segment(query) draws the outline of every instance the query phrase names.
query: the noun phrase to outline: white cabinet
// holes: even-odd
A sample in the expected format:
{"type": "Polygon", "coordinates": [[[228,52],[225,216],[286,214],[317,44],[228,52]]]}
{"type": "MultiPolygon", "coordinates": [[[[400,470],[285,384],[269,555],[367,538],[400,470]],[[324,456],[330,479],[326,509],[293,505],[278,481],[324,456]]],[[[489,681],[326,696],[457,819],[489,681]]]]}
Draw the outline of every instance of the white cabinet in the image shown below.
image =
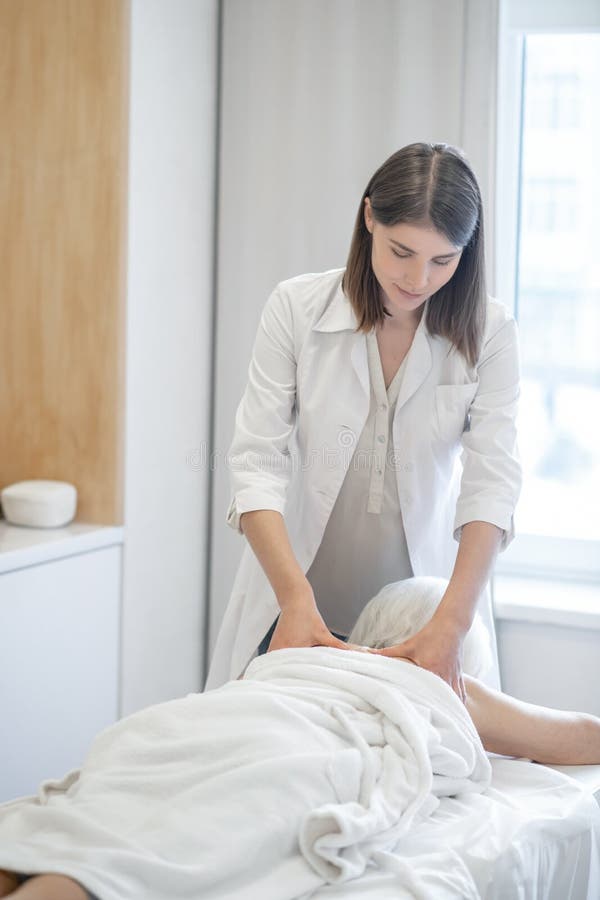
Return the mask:
{"type": "Polygon", "coordinates": [[[94,735],[118,718],[120,593],[121,589],[121,545],[113,540],[121,529],[102,529],[80,526],[73,536],[64,528],[62,541],[55,532],[45,542],[7,551],[3,537],[16,531],[3,524],[0,540],[0,801],[35,792],[41,780],[57,778],[80,765],[94,735]]]}

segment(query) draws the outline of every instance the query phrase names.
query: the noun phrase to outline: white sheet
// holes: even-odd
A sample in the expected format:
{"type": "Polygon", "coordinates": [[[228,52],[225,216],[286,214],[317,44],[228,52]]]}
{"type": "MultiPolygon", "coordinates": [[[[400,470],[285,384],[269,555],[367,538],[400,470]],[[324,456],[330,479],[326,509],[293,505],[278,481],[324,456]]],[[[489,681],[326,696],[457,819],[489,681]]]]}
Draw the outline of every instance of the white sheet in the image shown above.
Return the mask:
{"type": "MultiPolygon", "coordinates": [[[[548,837],[580,852],[579,872],[590,873],[595,893],[555,894],[561,900],[599,896],[600,810],[591,797],[557,772],[535,783],[523,773],[522,792],[511,771],[512,795],[489,786],[492,769],[464,707],[443,680],[411,664],[360,653],[316,648],[278,651],[253,661],[244,681],[230,683],[219,690],[152,707],[120,722],[97,737],[82,769],[61,782],[44,785],[37,799],[26,799],[0,807],[0,866],[26,872],[57,871],[71,875],[104,900],[230,898],[288,900],[299,897],[321,897],[406,898],[546,897],[541,893],[516,893],[512,872],[534,881],[565,869],[539,839],[540,812],[548,837]],[[537,812],[532,817],[529,802],[535,795],[537,812]]],[[[508,773],[509,760],[493,760],[495,782],[508,773]]]]}
{"type": "Polygon", "coordinates": [[[581,785],[588,789],[595,797],[600,806],[600,763],[592,765],[577,765],[573,766],[561,765],[553,765],[548,767],[568,776],[570,779],[574,779],[581,785]]]}
{"type": "Polygon", "coordinates": [[[376,856],[378,868],[370,867],[359,880],[344,885],[324,887],[307,895],[312,900],[388,900],[392,897],[405,897],[403,866],[419,873],[420,882],[409,896],[415,900],[450,899],[473,896],[465,889],[462,894],[447,876],[449,871],[468,873],[465,879],[476,891],[475,896],[490,900],[597,900],[600,895],[600,810],[589,788],[550,768],[526,760],[491,757],[492,781],[490,789],[481,795],[443,799],[431,817],[394,851],[376,856]],[[395,866],[400,866],[400,878],[394,872],[395,866]]]}

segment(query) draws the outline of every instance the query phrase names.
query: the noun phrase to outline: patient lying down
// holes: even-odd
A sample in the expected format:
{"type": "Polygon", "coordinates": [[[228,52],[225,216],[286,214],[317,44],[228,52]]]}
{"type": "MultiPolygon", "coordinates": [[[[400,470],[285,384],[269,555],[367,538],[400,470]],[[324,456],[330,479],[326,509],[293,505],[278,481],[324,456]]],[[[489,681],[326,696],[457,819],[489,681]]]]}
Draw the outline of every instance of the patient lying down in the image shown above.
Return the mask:
{"type": "MultiPolygon", "coordinates": [[[[600,719],[579,712],[553,710],[514,699],[479,682],[491,662],[487,633],[478,615],[462,647],[466,705],[442,679],[406,660],[321,647],[278,650],[251,661],[244,678],[213,691],[154,706],[121,720],[96,738],[81,769],[60,781],[41,785],[38,796],[0,806],[0,897],[11,894],[19,900],[123,900],[138,897],[148,900],[195,900],[199,896],[294,898],[328,884],[357,878],[372,861],[374,851],[395,846],[405,833],[422,826],[445,797],[484,795],[490,783],[491,769],[485,751],[552,764],[600,764],[600,719]]],[[[374,648],[401,643],[419,630],[432,615],[448,583],[438,578],[414,578],[386,586],[365,608],[349,637],[349,644],[374,648]]]]}
{"type": "MultiPolygon", "coordinates": [[[[492,664],[489,636],[480,616],[476,614],[473,624],[466,636],[463,647],[463,676],[467,695],[466,706],[486,751],[508,756],[522,757],[550,765],[600,764],[600,719],[590,714],[557,710],[521,701],[485,685],[478,679],[486,675],[492,664]]],[[[415,577],[385,586],[366,606],[348,638],[349,643],[375,648],[383,648],[404,642],[421,629],[433,615],[447,587],[447,580],[431,577],[415,577]]]]}

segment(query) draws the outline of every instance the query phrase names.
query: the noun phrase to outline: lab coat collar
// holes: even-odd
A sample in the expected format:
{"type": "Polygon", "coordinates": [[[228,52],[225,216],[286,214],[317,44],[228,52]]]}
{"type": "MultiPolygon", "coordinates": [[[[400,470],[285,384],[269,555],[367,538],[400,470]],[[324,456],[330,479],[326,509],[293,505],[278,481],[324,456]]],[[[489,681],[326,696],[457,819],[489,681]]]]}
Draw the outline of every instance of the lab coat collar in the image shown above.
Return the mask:
{"type": "MultiPolygon", "coordinates": [[[[339,284],[332,301],[316,324],[312,329],[321,332],[332,332],[348,330],[355,330],[351,352],[352,366],[364,393],[368,399],[370,392],[366,333],[356,331],[358,323],[350,302],[339,284]]],[[[425,380],[432,366],[432,357],[426,320],[429,299],[428,297],[408,355],[405,370],[396,404],[396,412],[405,404],[425,380]]]]}
{"type": "Polygon", "coordinates": [[[358,326],[358,321],[353,310],[351,303],[343,291],[340,279],[332,300],[327,306],[325,310],[312,329],[313,331],[324,332],[334,332],[346,330],[356,330],[358,326]]]}

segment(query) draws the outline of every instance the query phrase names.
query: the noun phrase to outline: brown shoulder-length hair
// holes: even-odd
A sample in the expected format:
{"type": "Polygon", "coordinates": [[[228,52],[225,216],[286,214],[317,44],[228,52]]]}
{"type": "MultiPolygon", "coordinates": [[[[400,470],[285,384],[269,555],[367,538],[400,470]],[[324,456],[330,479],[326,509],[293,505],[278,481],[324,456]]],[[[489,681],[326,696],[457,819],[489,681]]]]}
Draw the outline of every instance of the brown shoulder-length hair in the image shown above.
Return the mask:
{"type": "Polygon", "coordinates": [[[445,143],[412,143],[394,153],[372,176],[362,196],[356,220],[342,286],[351,303],[359,324],[358,330],[367,332],[390,314],[385,308],[380,289],[371,265],[371,235],[365,224],[365,197],[370,197],[373,219],[387,227],[406,222],[436,227],[454,246],[464,248],[459,264],[451,279],[430,297],[425,325],[430,333],[447,338],[471,366],[475,366],[480,353],[485,323],[486,298],[483,221],[481,195],[474,173],[461,149],[445,143]]]}

